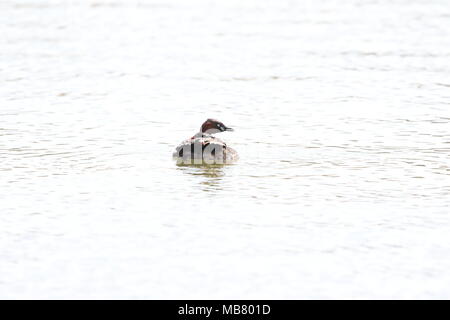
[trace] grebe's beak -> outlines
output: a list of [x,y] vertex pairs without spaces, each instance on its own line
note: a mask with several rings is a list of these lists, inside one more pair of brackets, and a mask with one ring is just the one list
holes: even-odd
[[229,127],[225,127],[225,131],[234,131],[234,129]]

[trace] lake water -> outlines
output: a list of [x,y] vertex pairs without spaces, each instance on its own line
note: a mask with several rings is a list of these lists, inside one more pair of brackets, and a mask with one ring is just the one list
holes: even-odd
[[[436,298],[450,298],[450,3],[446,1],[373,1],[205,0],[183,1],[112,1],[11,0],[0,3],[0,298],[104,298],[189,299]],[[212,116],[236,130],[217,135],[241,154],[237,164],[217,168],[176,166],[171,156],[177,144],[196,133],[203,121]]]

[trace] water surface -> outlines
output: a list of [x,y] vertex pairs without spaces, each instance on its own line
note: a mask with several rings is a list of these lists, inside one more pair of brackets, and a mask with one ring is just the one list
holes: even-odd
[[[105,1],[22,0],[1,2],[0,24],[0,298],[234,298],[275,299],[332,298],[450,298],[450,102],[450,6],[448,1],[287,1],[204,1]],[[240,153],[239,163],[221,167],[179,167],[170,159],[176,144],[195,133],[207,117],[217,118],[236,130],[219,136]]]

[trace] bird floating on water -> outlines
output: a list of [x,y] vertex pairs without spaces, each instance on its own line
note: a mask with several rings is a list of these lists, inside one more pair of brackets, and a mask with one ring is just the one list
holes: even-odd
[[233,131],[233,129],[226,126],[221,121],[209,118],[202,125],[199,132],[190,138],[184,141],[178,146],[173,154],[174,159],[177,159],[177,164],[224,164],[233,162],[239,159],[237,152],[223,141],[213,136],[212,134],[228,131]]

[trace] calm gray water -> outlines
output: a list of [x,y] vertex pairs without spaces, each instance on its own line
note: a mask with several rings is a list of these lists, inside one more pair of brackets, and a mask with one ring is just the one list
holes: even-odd
[[[0,298],[255,298],[273,299],[286,298],[450,298],[450,4],[447,0],[425,1],[299,1],[277,0],[114,1],[8,0],[0,4]],[[196,132],[206,117],[218,118],[236,131],[219,135],[240,153],[239,163],[219,168],[177,167],[170,157],[176,145]]]

